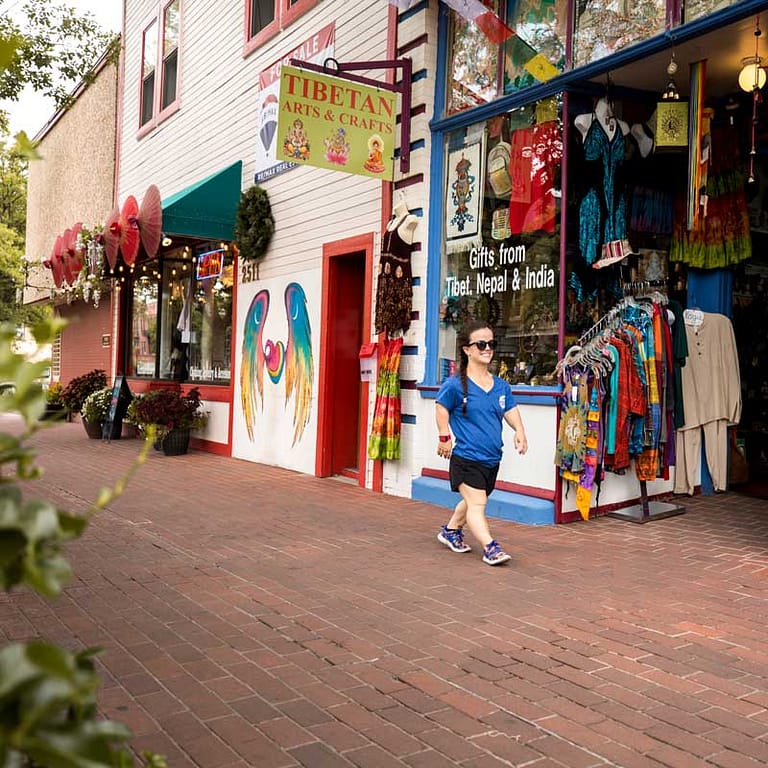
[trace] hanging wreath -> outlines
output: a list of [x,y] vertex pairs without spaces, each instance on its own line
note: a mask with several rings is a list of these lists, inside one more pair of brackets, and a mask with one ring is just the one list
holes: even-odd
[[240,258],[244,261],[260,261],[265,255],[274,232],[274,222],[271,212],[271,208],[267,192],[262,187],[255,185],[241,193],[235,224],[235,238],[239,251]]

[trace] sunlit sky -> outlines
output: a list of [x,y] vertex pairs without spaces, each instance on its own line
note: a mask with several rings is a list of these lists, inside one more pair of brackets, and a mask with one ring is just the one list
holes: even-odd
[[[32,138],[47,122],[55,112],[53,102],[30,89],[26,89],[17,103],[3,102],[1,106],[9,113],[11,134],[23,130]],[[123,0],[65,0],[67,4],[82,12],[90,12],[104,29],[114,31],[121,31]],[[4,12],[20,4],[14,0],[0,1],[0,10]]]

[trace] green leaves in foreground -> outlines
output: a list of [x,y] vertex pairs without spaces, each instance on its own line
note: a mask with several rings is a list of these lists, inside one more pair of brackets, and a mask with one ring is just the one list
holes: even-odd
[[0,650],[0,768],[6,768],[27,765],[23,756],[30,757],[34,764],[51,768],[95,768],[134,765],[131,755],[121,748],[114,749],[112,744],[125,742],[130,736],[129,729],[118,723],[96,719],[96,692],[99,682],[93,662],[94,649],[73,653],[43,642],[33,642],[28,644],[12,644]]
[[71,567],[61,551],[62,544],[81,535],[87,524],[87,519],[66,514],[44,500],[32,500],[24,504],[20,489],[15,486],[0,486],[0,586],[7,591],[22,583],[47,597],[56,597],[71,577]]
[[[0,768],[133,768],[134,757],[123,745],[132,735],[124,725],[98,718],[95,695],[100,682],[93,663],[94,648],[76,653],[41,641],[24,644],[15,643],[0,649]],[[111,488],[103,489],[97,502],[82,516],[71,515],[44,499],[24,500],[19,482],[33,480],[40,474],[35,464],[36,452],[27,443],[38,427],[45,400],[40,379],[49,362],[34,362],[16,349],[16,331],[7,325],[0,325],[0,413],[20,414],[26,428],[20,436],[0,431],[0,589],[7,591],[23,585],[48,598],[58,596],[73,574],[62,549],[65,543],[83,534],[91,517],[124,491],[126,482],[145,459],[152,442],[147,443],[126,474]],[[38,345],[52,342],[62,325],[53,320],[36,327],[33,332]],[[164,758],[145,752],[143,765],[149,768],[167,768]]]

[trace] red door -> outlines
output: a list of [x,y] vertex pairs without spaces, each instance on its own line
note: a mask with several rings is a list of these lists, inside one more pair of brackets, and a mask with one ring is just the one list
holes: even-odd
[[357,252],[338,256],[330,260],[328,278],[329,317],[326,380],[328,395],[327,403],[331,428],[328,433],[329,469],[331,475],[343,475],[358,479],[361,433],[361,391],[359,353],[363,338],[366,267],[365,253]]
[[[371,313],[374,234],[366,233],[323,244],[322,306],[321,313],[318,406],[318,437],[315,469],[317,476],[343,475],[354,479],[364,488],[367,481],[367,436],[369,417],[370,383],[360,381],[359,351],[362,344],[371,341]],[[380,462],[373,462],[371,481],[380,491]]]

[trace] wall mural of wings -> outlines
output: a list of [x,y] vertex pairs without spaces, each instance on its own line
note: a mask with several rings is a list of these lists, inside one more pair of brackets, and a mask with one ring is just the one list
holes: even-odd
[[284,298],[288,331],[288,341],[264,339],[264,329],[270,305],[270,292],[265,289],[259,291],[252,300],[245,319],[241,357],[241,402],[249,439],[253,442],[255,435],[256,412],[264,408],[264,368],[272,384],[278,384],[283,375],[285,376],[285,406],[293,399],[293,445],[300,441],[310,418],[311,412],[314,371],[311,324],[307,308],[306,293],[300,284],[292,282],[285,287]]

